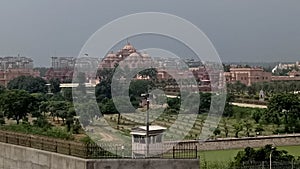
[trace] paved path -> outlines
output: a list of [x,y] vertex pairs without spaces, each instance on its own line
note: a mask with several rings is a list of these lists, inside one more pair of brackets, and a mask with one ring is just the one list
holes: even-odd
[[260,105],[254,104],[240,103],[232,103],[230,104],[235,105],[240,107],[244,107],[257,108],[261,108],[265,109],[268,107],[265,105]]

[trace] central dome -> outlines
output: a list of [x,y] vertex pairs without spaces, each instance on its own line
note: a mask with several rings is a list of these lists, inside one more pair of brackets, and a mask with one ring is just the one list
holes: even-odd
[[128,43],[121,49],[131,51],[136,51],[136,49],[129,43]]

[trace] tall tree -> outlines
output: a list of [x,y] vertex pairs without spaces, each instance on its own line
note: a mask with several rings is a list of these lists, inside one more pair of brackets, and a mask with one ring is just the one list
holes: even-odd
[[20,76],[10,81],[7,86],[8,89],[15,89],[24,90],[30,93],[46,93],[47,91],[46,81],[43,79],[39,77],[25,76]]
[[284,122],[286,128],[286,132],[289,132],[294,131],[295,127],[297,127],[295,130],[300,131],[299,121],[300,117],[300,100],[298,96],[293,94],[287,93],[289,94],[279,94],[275,95],[271,98],[269,102],[266,116],[271,122],[278,123],[278,117],[284,116],[283,117],[283,124]]
[[56,79],[50,79],[49,81],[50,85],[50,89],[52,93],[59,93],[61,90],[60,86],[60,82],[59,79],[55,78]]
[[29,94],[28,92],[21,90],[8,90],[0,95],[0,102],[1,108],[5,115],[8,119],[12,118],[12,119],[16,120],[17,124],[19,124],[19,121],[25,118],[30,111],[32,111],[32,107],[31,105],[33,101],[34,103],[34,97]]

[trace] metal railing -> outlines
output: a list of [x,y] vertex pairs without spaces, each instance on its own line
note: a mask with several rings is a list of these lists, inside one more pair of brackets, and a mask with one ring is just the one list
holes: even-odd
[[78,142],[58,139],[41,136],[34,135],[30,135],[19,133],[7,131],[0,131],[0,142],[38,149],[62,154],[74,156],[87,159],[117,158],[163,158],[190,159],[198,158],[197,150],[197,146],[193,145],[175,146],[175,145],[168,149],[161,150],[161,153],[157,153],[148,157],[146,157],[143,155],[133,155],[133,150],[128,146],[113,144],[102,144],[90,143],[86,144]]

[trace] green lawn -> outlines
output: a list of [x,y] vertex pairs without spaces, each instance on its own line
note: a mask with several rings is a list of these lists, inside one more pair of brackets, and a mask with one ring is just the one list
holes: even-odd
[[222,161],[227,162],[233,160],[237,153],[243,149],[231,149],[229,150],[220,150],[204,151],[200,152],[200,158],[201,160],[210,161]]
[[[233,160],[236,155],[239,152],[237,151],[241,151],[244,149],[232,149],[230,150],[222,150],[204,151],[200,152],[200,156],[201,160],[210,161],[216,161],[223,162],[221,161],[227,162]],[[296,146],[284,146],[278,147],[278,150],[284,150],[288,151],[289,154],[296,156],[300,156],[300,145]]]

